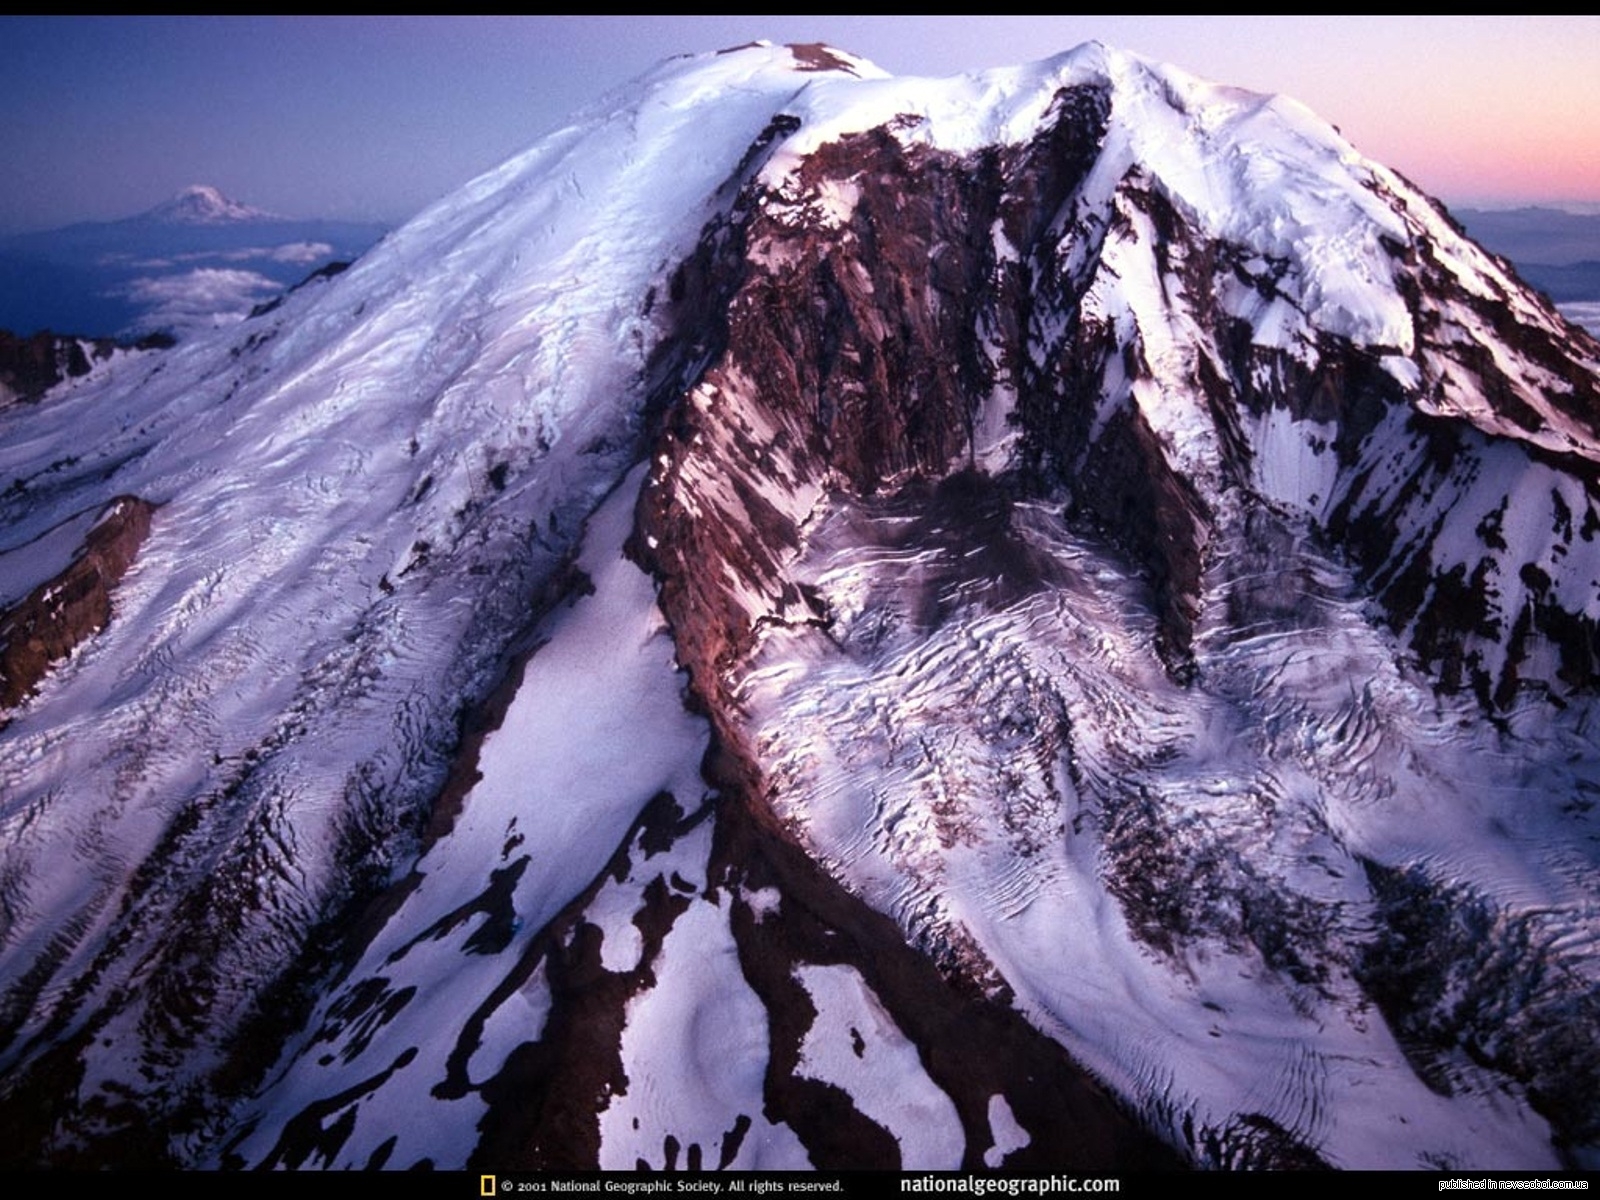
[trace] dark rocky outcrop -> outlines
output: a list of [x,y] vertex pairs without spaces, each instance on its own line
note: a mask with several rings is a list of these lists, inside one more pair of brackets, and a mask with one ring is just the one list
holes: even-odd
[[[675,278],[671,294],[678,331],[657,357],[658,463],[641,502],[641,554],[662,581],[664,606],[682,633],[690,670],[715,712],[732,704],[723,683],[768,619],[826,621],[784,574],[805,522],[837,497],[860,496],[974,467],[984,409],[1005,404],[1016,448],[995,482],[1013,495],[1059,502],[1072,523],[1117,546],[1149,583],[1161,654],[1174,678],[1187,681],[1211,546],[1231,520],[1218,503],[1261,490],[1249,424],[1274,417],[1323,426],[1337,465],[1328,494],[1309,498],[1315,532],[1359,569],[1415,661],[1448,691],[1471,690],[1488,708],[1504,707],[1526,682],[1587,690],[1600,678],[1600,630],[1549,582],[1549,565],[1504,563],[1486,546],[1479,562],[1454,562],[1427,539],[1460,546],[1460,531],[1413,533],[1431,495],[1467,493],[1489,474],[1551,468],[1589,492],[1553,498],[1560,558],[1598,527],[1595,468],[1580,455],[1549,449],[1523,376],[1555,380],[1543,399],[1559,418],[1592,435],[1600,393],[1583,364],[1588,338],[1553,321],[1525,323],[1455,279],[1424,232],[1393,249],[1397,288],[1410,308],[1422,381],[1409,389],[1387,365],[1399,350],[1321,333],[1312,353],[1263,346],[1220,297],[1243,284],[1277,303],[1296,268],[1215,238],[1137,166],[1102,199],[1084,193],[1109,117],[1105,90],[1064,88],[1034,141],[960,157],[929,150],[886,126],[820,146],[776,192],[753,178],[766,138],[741,163],[742,190],[728,217],[716,219]],[[1156,316],[1107,317],[1125,269],[1150,270],[1167,293]],[[1175,402],[1215,450],[1201,471],[1157,413]],[[1529,682],[1522,672],[1530,637],[1555,647],[1555,677]],[[1433,410],[1483,396],[1494,416],[1455,421]],[[1148,361],[1151,334],[1186,344],[1182,363]],[[1524,365],[1513,369],[1478,342],[1490,333]]]
[[88,375],[93,361],[108,358],[117,344],[110,338],[90,339],[59,335],[44,330],[25,337],[0,329],[0,407],[13,400],[34,400],[63,380]]
[[88,532],[82,550],[64,571],[35,588],[28,596],[0,615],[0,724],[5,710],[14,709],[30,694],[51,666],[106,626],[112,616],[112,593],[133,561],[150,528],[155,506],[137,497],[121,496],[112,502]]

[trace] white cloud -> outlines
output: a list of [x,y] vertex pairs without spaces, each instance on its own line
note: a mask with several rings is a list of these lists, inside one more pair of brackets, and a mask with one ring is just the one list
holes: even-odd
[[136,279],[126,286],[123,293],[139,304],[149,306],[150,310],[138,319],[132,333],[161,329],[179,332],[220,326],[244,318],[255,304],[281,290],[281,285],[253,271],[225,268],[200,268],[181,274]]
[[334,249],[331,244],[320,242],[296,242],[282,245],[271,249],[270,254],[273,261],[290,264],[307,265],[334,254]]
[[1600,338],[1600,301],[1581,301],[1558,305],[1559,311],[1570,321],[1583,327]]

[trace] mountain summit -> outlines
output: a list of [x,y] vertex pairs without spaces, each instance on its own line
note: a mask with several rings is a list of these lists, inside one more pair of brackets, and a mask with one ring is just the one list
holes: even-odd
[[236,222],[267,220],[282,220],[273,214],[230,199],[213,187],[205,185],[191,185],[173,197],[142,214],[139,220],[182,225],[212,225]]
[[0,1090],[12,1163],[90,1166],[1133,1169],[1160,1166],[1552,1169],[1595,1162],[1600,1139],[1596,849],[1600,844],[1600,346],[1463,235],[1442,208],[1292,101],[1230,89],[1094,43],[1037,64],[947,79],[901,79],[829,47],[756,45],[668,61],[389,236],[346,273],[174,350],[119,356],[0,418]]

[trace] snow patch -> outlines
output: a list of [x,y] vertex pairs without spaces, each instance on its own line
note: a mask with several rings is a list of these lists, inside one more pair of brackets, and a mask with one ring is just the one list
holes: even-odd
[[1012,1151],[1026,1147],[1031,1143],[1031,1137],[1025,1129],[1018,1124],[1004,1095],[997,1093],[990,1098],[987,1110],[987,1117],[994,1143],[984,1154],[985,1165],[991,1168],[998,1168]]
[[856,969],[847,965],[826,966],[800,965],[793,972],[812,999],[818,1015],[803,1039],[797,1074],[837,1086],[849,1093],[858,1111],[891,1132],[900,1144],[903,1169],[950,1170],[960,1167],[965,1139],[958,1114],[950,1098],[928,1077],[914,1045],[899,1030]]

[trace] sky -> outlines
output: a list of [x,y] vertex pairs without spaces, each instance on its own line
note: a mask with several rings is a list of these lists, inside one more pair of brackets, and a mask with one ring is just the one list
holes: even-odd
[[332,217],[397,223],[532,144],[566,117],[670,55],[718,49],[752,40],[823,41],[858,54],[899,75],[946,75],[1044,58],[1091,39],[1167,61],[1219,82],[1294,96],[1336,125],[1355,146],[1455,206],[1600,203],[1600,17],[1397,18],[865,17],[729,17],[315,18],[0,17],[7,83],[0,98],[0,234],[127,216],[152,207],[192,183],[212,184],[236,200],[294,217]]

